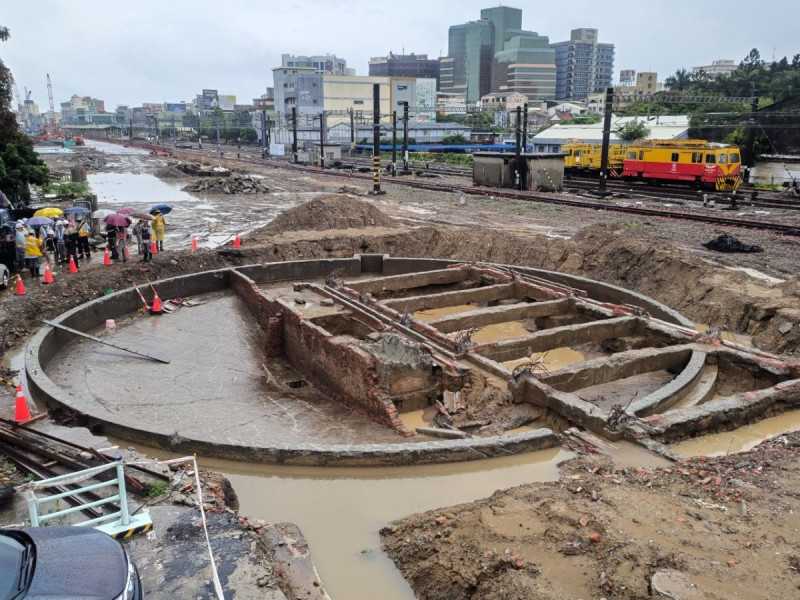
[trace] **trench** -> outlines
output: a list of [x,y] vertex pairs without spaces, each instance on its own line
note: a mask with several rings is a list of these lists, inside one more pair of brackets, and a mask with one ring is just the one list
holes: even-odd
[[[571,453],[558,447],[547,450],[507,457],[442,465],[382,468],[323,468],[256,465],[212,459],[200,459],[201,466],[223,473],[232,483],[240,501],[240,514],[270,522],[294,522],[304,534],[322,582],[332,600],[415,600],[414,593],[390,559],[380,549],[379,530],[393,521],[421,511],[444,509],[490,496],[494,491],[524,484],[557,480],[559,463],[571,457]],[[138,448],[143,452],[155,456],[166,456],[162,449]]]

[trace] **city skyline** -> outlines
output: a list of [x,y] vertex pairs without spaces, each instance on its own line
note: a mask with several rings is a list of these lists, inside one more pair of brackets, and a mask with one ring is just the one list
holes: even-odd
[[[240,103],[248,103],[272,85],[272,68],[280,65],[281,54],[337,54],[360,75],[367,75],[369,58],[395,52],[427,54],[432,58],[447,55],[448,27],[476,19],[481,10],[498,4],[474,0],[432,3],[410,0],[400,12],[383,5],[353,0],[345,11],[320,2],[285,2],[271,7],[251,0],[230,0],[223,8],[203,0],[162,4],[147,0],[131,5],[114,5],[113,11],[97,0],[82,0],[80,12],[72,4],[50,0],[34,3],[11,0],[4,8],[0,23],[11,30],[11,39],[0,45],[0,55],[12,72],[21,93],[26,87],[41,110],[47,110],[46,73],[51,75],[56,107],[74,94],[103,98],[109,111],[119,104],[190,100],[205,87],[236,95]],[[622,69],[658,72],[660,81],[679,69],[708,64],[717,59],[733,59],[737,64],[755,46],[766,60],[800,53],[794,41],[793,25],[800,17],[800,7],[767,1],[765,10],[750,13],[743,0],[733,0],[726,5],[726,27],[721,27],[719,14],[697,14],[694,3],[657,1],[626,9],[625,15],[603,13],[600,6],[582,0],[575,0],[568,11],[551,11],[510,2],[504,5],[523,9],[522,27],[548,37],[551,43],[569,39],[570,30],[582,27],[598,28],[600,41],[616,45],[615,78]],[[770,19],[769,5],[780,11],[781,19]]]

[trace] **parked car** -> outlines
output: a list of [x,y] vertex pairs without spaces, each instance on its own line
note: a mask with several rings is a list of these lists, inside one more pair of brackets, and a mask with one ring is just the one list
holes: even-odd
[[0,263],[0,289],[6,289],[8,286],[10,278],[9,268],[4,263]]
[[51,600],[55,598],[94,600],[143,600],[143,591],[137,568],[119,543],[108,535],[92,528],[83,526],[46,526],[11,529],[0,529],[0,600]]

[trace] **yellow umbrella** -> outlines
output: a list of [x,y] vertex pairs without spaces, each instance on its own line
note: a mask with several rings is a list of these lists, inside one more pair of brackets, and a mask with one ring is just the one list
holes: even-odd
[[63,211],[59,208],[53,207],[48,207],[41,209],[37,210],[34,214],[34,216],[55,217],[63,215]]

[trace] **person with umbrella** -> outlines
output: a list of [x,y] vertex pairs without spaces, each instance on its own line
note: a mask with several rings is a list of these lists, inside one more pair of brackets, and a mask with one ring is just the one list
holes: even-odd
[[153,232],[159,251],[163,251],[163,244],[165,236],[165,221],[160,209],[156,208],[153,213],[154,217],[152,222]]
[[68,260],[65,232],[66,232],[66,220],[57,220],[55,226],[55,260],[58,262],[64,262]]

